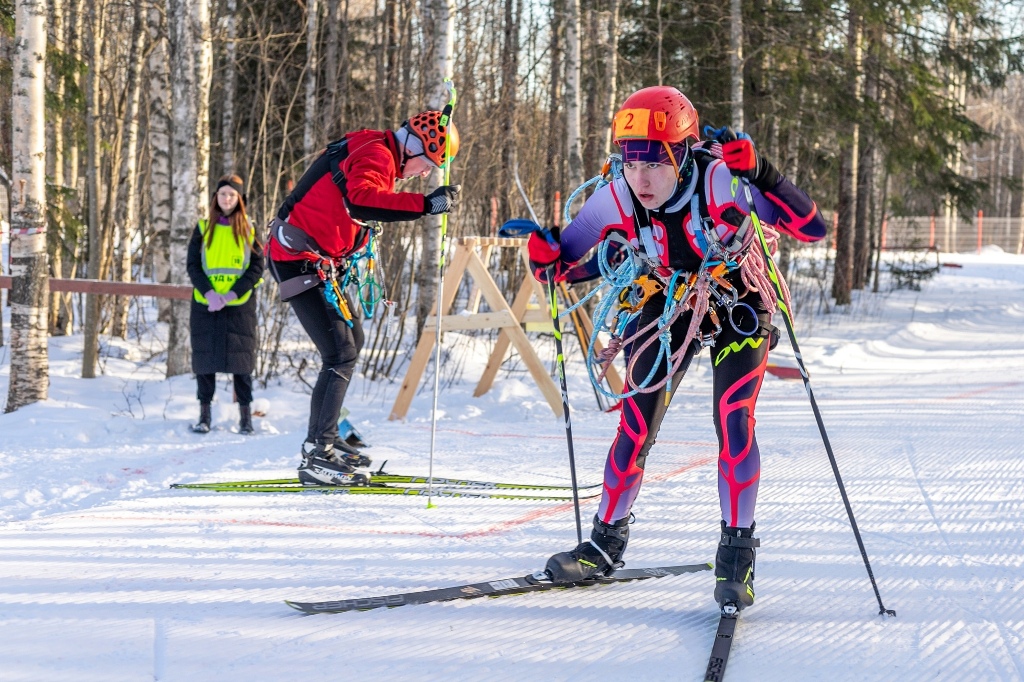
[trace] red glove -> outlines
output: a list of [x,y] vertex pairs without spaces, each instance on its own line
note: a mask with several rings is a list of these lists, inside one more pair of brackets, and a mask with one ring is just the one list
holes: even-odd
[[557,281],[562,268],[560,260],[561,253],[557,228],[555,228],[550,232],[546,234],[540,231],[532,232],[528,241],[528,251],[535,278],[542,282],[548,281],[547,272],[552,267],[555,271]]
[[758,168],[758,157],[751,139],[738,139],[726,142],[722,146],[723,160],[731,172],[736,175],[752,179]]

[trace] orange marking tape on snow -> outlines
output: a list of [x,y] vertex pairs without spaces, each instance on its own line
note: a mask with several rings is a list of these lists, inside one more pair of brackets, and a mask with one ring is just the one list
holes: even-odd
[[[232,519],[160,516],[118,516],[94,514],[79,514],[62,518],[75,519],[89,519],[119,521],[154,521],[184,523],[213,523],[229,525],[324,530],[337,532],[352,533],[351,527],[256,519]],[[433,531],[408,531],[362,530],[360,534],[408,536],[440,538],[468,539],[493,535],[500,533],[542,518],[558,515],[574,508],[571,501],[551,507],[536,509],[518,518],[502,522],[482,529],[457,533],[445,533]],[[717,458],[705,456],[691,461],[684,465],[668,472],[644,477],[650,482],[661,482],[717,460]]]
[[[564,434],[556,435],[523,434],[507,433],[481,433],[460,429],[438,427],[437,431],[462,434],[482,438],[492,437],[497,438],[536,439],[561,440],[565,438]],[[657,442],[666,445],[685,445],[699,447],[717,447],[717,443],[701,441],[686,441],[664,440],[659,438]],[[589,437],[574,435],[573,441],[587,441],[608,442],[611,438],[605,437]],[[410,425],[410,428],[428,430],[429,426]]]
[[1018,381],[1006,382],[979,389],[966,392],[943,398],[942,400],[957,400],[964,399],[989,392],[1014,387],[1020,385],[1024,382]]

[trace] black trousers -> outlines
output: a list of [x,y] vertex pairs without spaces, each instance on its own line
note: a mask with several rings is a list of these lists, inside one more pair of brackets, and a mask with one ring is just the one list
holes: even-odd
[[[233,374],[233,380],[235,396],[240,405],[249,405],[252,401],[252,388],[253,382],[251,374]],[[213,399],[216,387],[216,374],[197,374],[197,397],[201,403],[210,403]]]
[[[313,389],[307,435],[308,442],[331,443],[338,437],[338,423],[345,396],[356,365],[359,353],[364,343],[364,334],[359,319],[352,319],[353,326],[349,327],[330,303],[325,299],[323,286],[308,290],[288,301],[300,323],[316,347],[321,357],[322,366]],[[305,261],[275,261],[273,265],[276,272],[283,280],[300,275],[306,265]],[[349,310],[356,310],[349,299]]]

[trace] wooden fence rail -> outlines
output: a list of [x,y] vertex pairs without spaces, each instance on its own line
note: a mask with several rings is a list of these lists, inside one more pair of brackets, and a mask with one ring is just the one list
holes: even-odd
[[[159,298],[182,300],[191,300],[193,290],[192,286],[151,283],[124,282],[84,279],[67,279],[49,278],[49,292],[62,292],[128,296],[149,296]],[[10,289],[12,285],[12,276],[0,276],[0,289]]]

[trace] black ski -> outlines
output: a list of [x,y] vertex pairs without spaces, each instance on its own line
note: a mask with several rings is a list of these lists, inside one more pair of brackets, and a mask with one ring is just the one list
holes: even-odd
[[619,570],[609,576],[577,583],[556,584],[533,575],[430,590],[389,595],[333,601],[313,602],[309,603],[286,601],[289,606],[308,614],[349,612],[416,604],[421,604],[482,597],[494,597],[577,587],[582,587],[680,575],[708,570],[712,567],[710,563],[701,564]]
[[721,682],[724,678],[727,663],[730,653],[739,614],[738,610],[728,614],[723,610],[714,642],[712,648],[707,669],[704,678],[705,682]]

